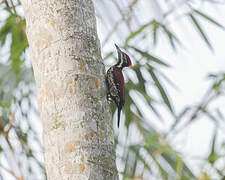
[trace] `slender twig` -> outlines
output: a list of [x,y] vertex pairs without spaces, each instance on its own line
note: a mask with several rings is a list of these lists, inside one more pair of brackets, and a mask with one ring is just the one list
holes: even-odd
[[11,143],[9,140],[9,133],[13,126],[13,122],[15,119],[15,115],[16,114],[12,113],[12,116],[10,120],[9,121],[9,126],[8,130],[4,131],[3,134],[7,143],[9,147],[11,152],[12,152],[12,156],[15,162],[16,163],[19,170],[21,176],[20,179],[24,179],[22,177],[22,171],[21,166],[17,161],[15,154],[15,152]]
[[198,117],[201,112],[205,112],[206,108],[209,104],[209,103],[218,98],[221,94],[222,93],[218,92],[213,95],[207,99],[207,96],[210,96],[210,91],[208,94],[207,92],[203,98],[202,102],[197,106],[195,110],[192,114],[188,121],[180,128],[174,131],[176,132],[173,133],[177,134],[187,127],[191,123]]

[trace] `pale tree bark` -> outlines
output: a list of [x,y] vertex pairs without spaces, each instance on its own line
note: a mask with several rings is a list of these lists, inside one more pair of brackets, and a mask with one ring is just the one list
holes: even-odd
[[28,39],[38,94],[38,103],[44,127],[43,134],[45,153],[45,160],[48,180],[117,180],[118,178],[115,161],[114,136],[112,125],[112,120],[106,98],[105,77],[105,68],[101,56],[99,40],[96,31],[96,22],[93,4],[92,0],[21,0],[24,11],[27,24],[26,30]]

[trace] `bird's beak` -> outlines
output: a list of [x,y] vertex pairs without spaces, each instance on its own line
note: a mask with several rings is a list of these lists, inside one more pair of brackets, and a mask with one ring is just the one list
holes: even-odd
[[118,53],[122,51],[120,49],[115,43],[115,45],[117,49],[117,51]]

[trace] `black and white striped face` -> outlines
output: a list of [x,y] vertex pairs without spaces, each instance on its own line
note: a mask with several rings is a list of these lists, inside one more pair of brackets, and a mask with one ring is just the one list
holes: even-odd
[[127,54],[120,50],[120,49],[115,43],[116,49],[117,47],[118,57],[118,61],[116,65],[116,66],[121,68],[126,67],[132,66],[132,64],[130,58]]

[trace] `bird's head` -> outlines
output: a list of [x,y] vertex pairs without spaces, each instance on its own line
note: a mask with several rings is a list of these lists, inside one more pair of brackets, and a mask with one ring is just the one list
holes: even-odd
[[117,47],[118,57],[118,63],[115,65],[118,67],[124,68],[125,67],[131,67],[132,65],[132,63],[129,56],[127,54],[120,50],[120,49],[115,43],[116,49]]

